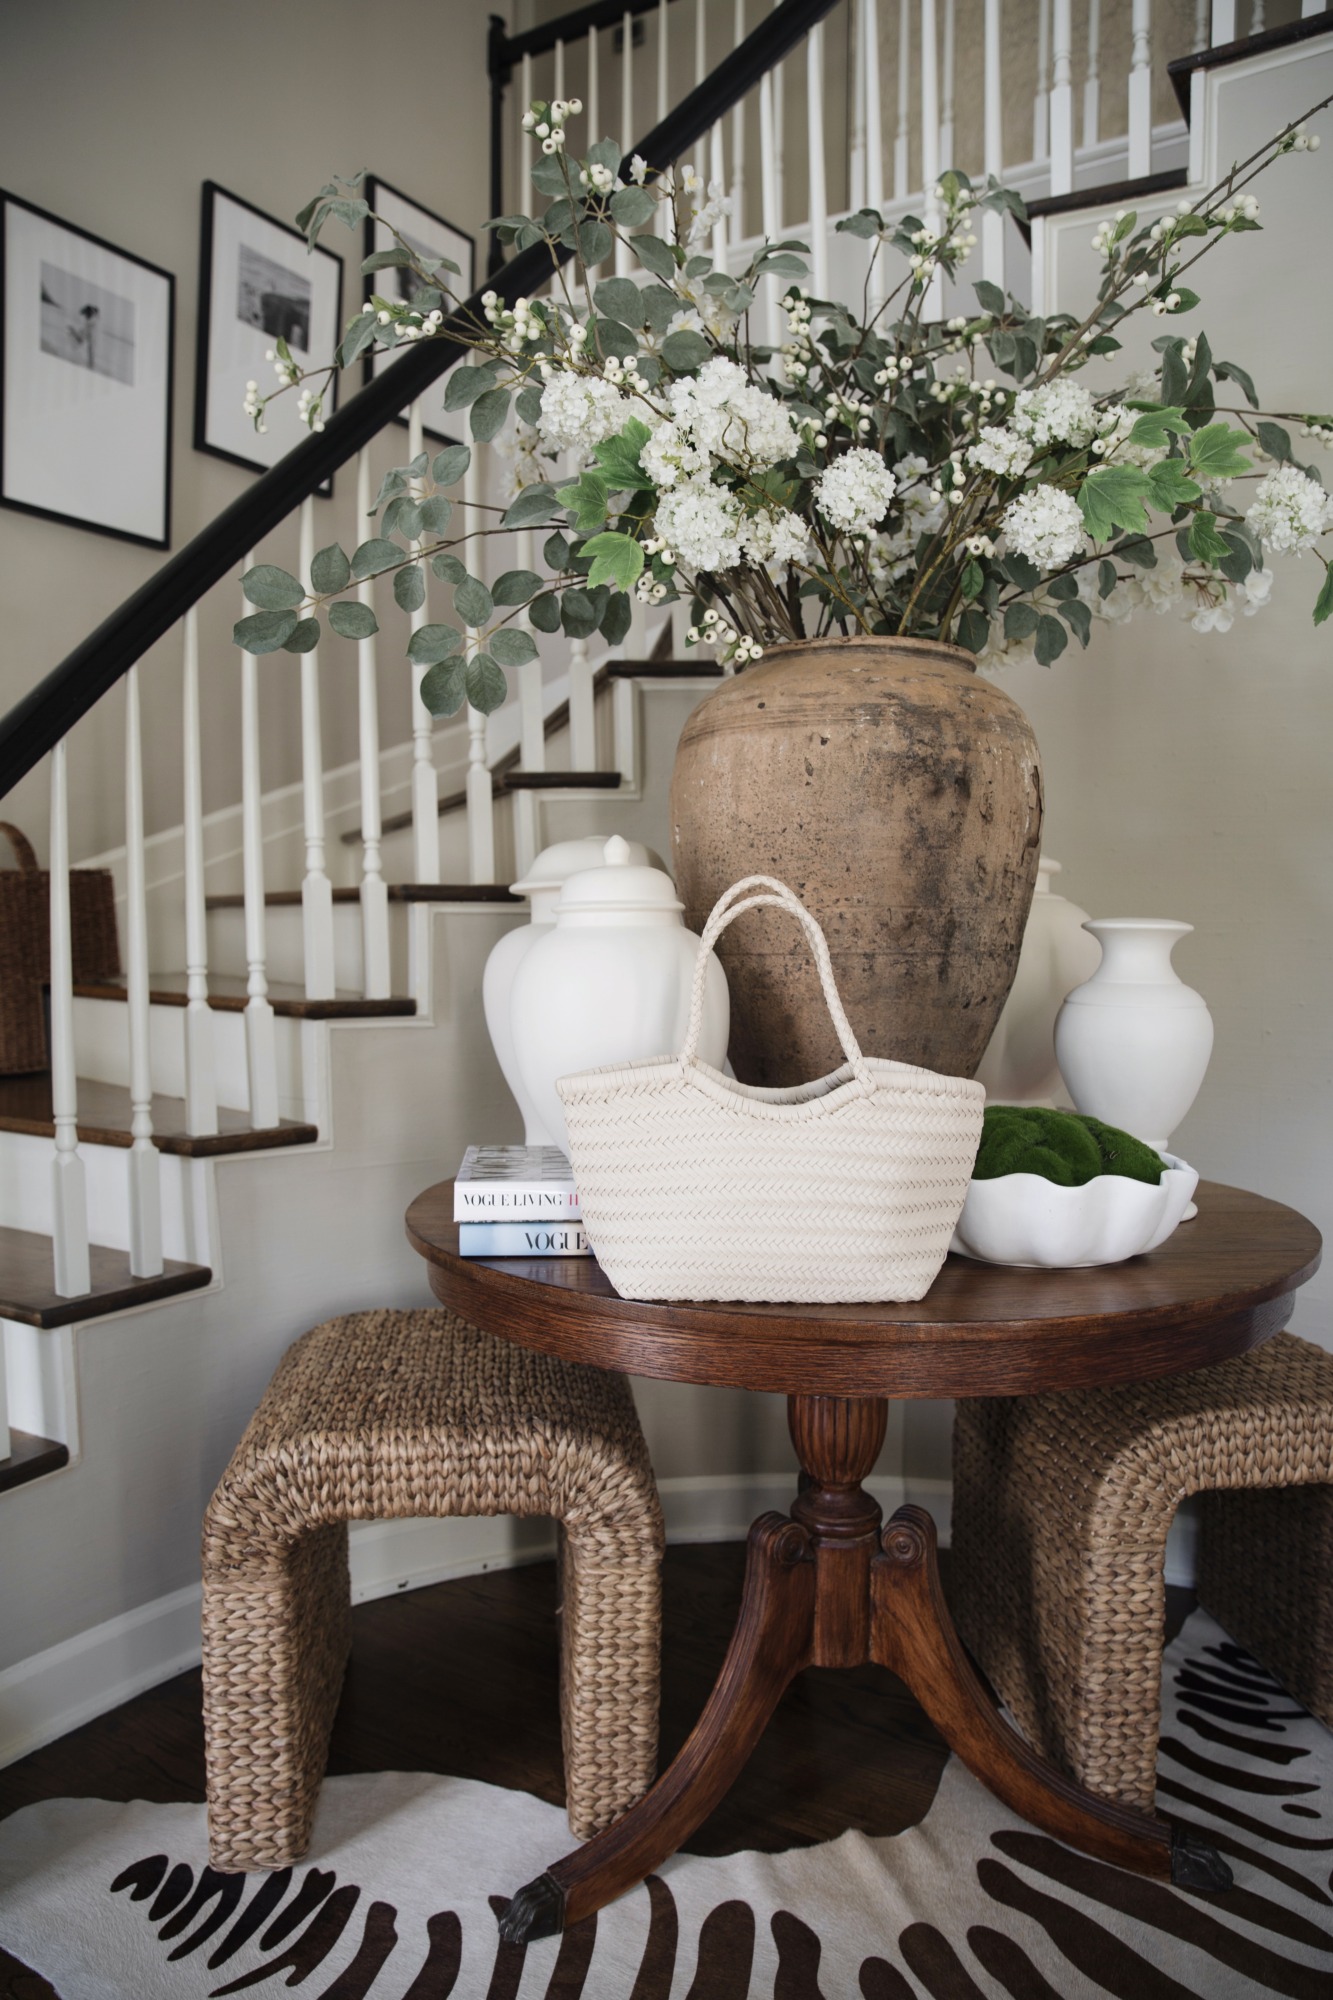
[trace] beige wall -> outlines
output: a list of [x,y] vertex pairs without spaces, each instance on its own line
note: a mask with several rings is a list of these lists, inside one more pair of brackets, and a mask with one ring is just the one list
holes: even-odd
[[[343,0],[284,8],[247,0],[127,0],[119,7],[82,0],[46,0],[42,7],[12,2],[3,9],[3,55],[0,59],[0,186],[176,274],[173,551],[245,490],[254,475],[192,449],[201,182],[207,178],[287,221],[332,172],[367,167],[474,233],[487,215],[486,0],[404,0],[378,11]],[[164,560],[157,552],[0,508],[0,711],[8,709]],[[122,797],[122,696],[114,691],[74,733],[75,855],[117,844]],[[238,796],[237,659],[228,639],[232,594],[219,590],[205,609],[206,808],[222,807]],[[178,823],[179,645],[168,639],[151,655],[145,676],[151,828]],[[277,784],[297,774],[296,661],[281,655],[266,665],[265,784]],[[326,761],[333,766],[354,756],[353,649],[338,642],[324,654]],[[6,800],[5,814],[24,823],[45,852],[45,782],[38,772]],[[317,503],[317,536],[325,541],[354,533],[349,476],[342,476],[332,501]],[[385,676],[381,724],[386,743],[407,735],[407,674]],[[328,241],[345,259],[344,305],[359,303],[359,241],[336,227]],[[269,555],[290,565],[296,550],[276,537]]]

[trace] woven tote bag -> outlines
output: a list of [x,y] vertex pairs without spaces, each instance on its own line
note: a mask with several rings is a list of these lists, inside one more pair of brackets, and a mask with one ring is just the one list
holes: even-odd
[[[963,1203],[980,1139],[985,1092],[981,1083],[862,1055],[841,1005],[824,934],[793,892],[774,878],[753,875],[732,886],[716,903],[701,937],[685,1042],[680,1054],[568,1076],[559,1081],[585,1228],[604,1270],[621,1295],[638,1298],[790,1303],[910,1301],[924,1296],[942,1264]],[[804,927],[847,1064],[803,1087],[774,1089],[745,1086],[697,1060],[706,965],[718,936],[742,911],[763,906],[782,907]]]

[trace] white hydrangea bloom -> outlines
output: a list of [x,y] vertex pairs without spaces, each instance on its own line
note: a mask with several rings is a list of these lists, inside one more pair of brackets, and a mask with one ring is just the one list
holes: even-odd
[[847,533],[867,533],[882,520],[897,489],[897,478],[877,452],[859,447],[848,451],[832,461],[820,474],[815,484],[815,500],[821,512],[834,526]]
[[1294,465],[1280,465],[1260,483],[1245,518],[1267,547],[1278,553],[1302,553],[1333,523],[1333,503],[1323,487]]
[[696,446],[674,422],[667,420],[657,424],[650,439],[643,446],[640,453],[640,463],[648,477],[660,488],[671,488],[682,479],[706,468],[708,464],[707,455]]
[[1140,571],[1137,580],[1142,602],[1160,616],[1177,607],[1183,591],[1184,563],[1175,555],[1164,558],[1160,557],[1155,567]]
[[588,450],[621,430],[633,411],[632,403],[613,385],[597,376],[581,376],[565,370],[554,370],[544,385],[538,428],[544,442],[555,449]]
[[1010,421],[1012,428],[1029,437],[1035,450],[1041,450],[1053,443],[1066,443],[1076,446],[1086,445],[1095,433],[1097,416],[1093,398],[1087,389],[1069,379],[1059,378],[1043,387],[1017,392]]
[[1119,406],[1099,416],[1097,427],[1098,434],[1094,449],[1103,461],[1129,465],[1142,470],[1151,469],[1168,455],[1165,447],[1130,444],[1128,440],[1140,413]]
[[744,558],[745,520],[741,504],[730,491],[698,478],[678,483],[660,496],[656,511],[656,532],[681,563],[693,570],[717,571],[732,568]]
[[714,357],[693,377],[673,382],[666,396],[674,425],[700,452],[757,470],[765,470],[794,455],[799,437],[787,409],[777,398],[753,385],[739,365],[723,357]]
[[1238,587],[1246,601],[1243,607],[1244,615],[1251,616],[1269,602],[1274,576],[1272,569],[1266,569],[1252,570]]
[[1016,477],[1025,472],[1033,457],[1033,443],[1031,439],[1014,433],[1005,427],[991,425],[981,428],[976,442],[968,452],[969,464],[1008,477]]
[[1002,515],[1002,524],[1010,549],[1024,556],[1042,569],[1056,569],[1069,562],[1083,548],[1085,531],[1081,511],[1072,496],[1050,485],[1041,484],[1013,500]]
[[788,563],[801,561],[808,553],[810,540],[808,527],[800,517],[786,510],[760,513],[750,518],[746,530],[746,553],[756,562]]

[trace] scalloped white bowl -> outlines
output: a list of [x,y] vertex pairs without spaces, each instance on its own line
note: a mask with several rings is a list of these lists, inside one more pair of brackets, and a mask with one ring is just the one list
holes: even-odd
[[1169,1153],[1162,1155],[1168,1164],[1157,1186],[1116,1175],[1102,1175],[1078,1187],[1060,1186],[1037,1175],[1022,1173],[971,1181],[950,1249],[981,1261],[1030,1268],[1073,1268],[1115,1263],[1157,1248],[1179,1226],[1200,1178],[1193,1168]]

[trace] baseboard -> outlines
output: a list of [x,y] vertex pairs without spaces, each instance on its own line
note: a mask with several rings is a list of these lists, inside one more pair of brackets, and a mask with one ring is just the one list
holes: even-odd
[[[0,1672],[0,1768],[200,1662],[200,1588],[194,1583],[85,1631]],[[549,1521],[482,1517],[441,1521],[393,1521],[353,1526],[351,1548],[352,1597],[358,1603],[463,1575],[547,1559],[554,1553],[554,1534]],[[666,1478],[659,1483],[670,1544],[743,1540],[754,1517],[770,1509],[786,1511],[793,1494],[792,1474],[784,1473]],[[934,1515],[942,1544],[949,1543],[950,1482],[879,1474],[865,1483],[887,1515],[907,1501],[923,1505]],[[1193,1583],[1195,1524],[1187,1504],[1173,1525],[1165,1566],[1168,1583]]]

